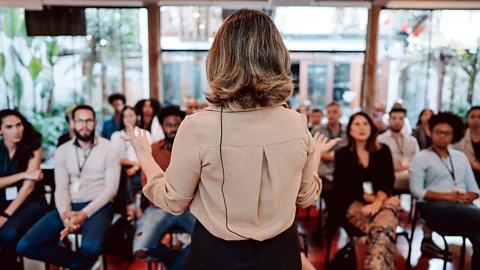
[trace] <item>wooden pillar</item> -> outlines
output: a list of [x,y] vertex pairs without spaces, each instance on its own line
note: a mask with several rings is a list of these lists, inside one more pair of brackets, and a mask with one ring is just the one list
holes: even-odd
[[369,113],[373,113],[375,102],[376,71],[377,67],[377,54],[378,38],[379,18],[381,9],[381,6],[374,6],[369,10],[368,29],[367,34],[366,51],[365,58],[363,99],[363,110]]
[[148,12],[148,27],[149,49],[149,68],[150,90],[150,98],[160,100],[161,97],[160,92],[160,7],[156,4],[150,4],[147,6]]

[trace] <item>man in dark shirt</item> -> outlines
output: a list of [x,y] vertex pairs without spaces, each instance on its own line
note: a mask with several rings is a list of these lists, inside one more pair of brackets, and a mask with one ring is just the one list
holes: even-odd
[[[135,256],[141,260],[162,262],[166,264],[169,270],[179,270],[184,268],[184,264],[189,250],[189,237],[193,232],[195,219],[189,210],[178,216],[172,215],[153,205],[149,205],[137,223],[133,247]],[[165,139],[152,145],[152,155],[159,166],[165,171],[169,165],[174,141],[176,134],[181,122],[185,116],[185,112],[181,111],[175,106],[169,106],[160,110],[159,119],[165,134]],[[169,248],[160,243],[164,236],[174,227],[179,227],[187,234],[182,234],[180,240],[184,244]],[[142,184],[143,186],[148,182],[144,174],[142,177]]]
[[125,106],[126,100],[125,96],[123,94],[117,93],[113,93],[115,94],[110,95],[108,99],[108,100],[110,104],[114,110],[114,115],[109,119],[104,122],[102,132],[102,137],[109,139],[113,133],[120,130],[120,123],[121,113]]

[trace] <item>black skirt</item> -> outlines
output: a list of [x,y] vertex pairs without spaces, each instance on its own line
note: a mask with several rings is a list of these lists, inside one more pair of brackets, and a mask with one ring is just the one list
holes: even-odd
[[295,224],[274,238],[263,241],[250,240],[236,241],[228,241],[218,238],[213,235],[197,220],[194,230],[188,258],[185,265],[186,270],[269,270],[301,270],[300,248],[298,242],[298,236]]

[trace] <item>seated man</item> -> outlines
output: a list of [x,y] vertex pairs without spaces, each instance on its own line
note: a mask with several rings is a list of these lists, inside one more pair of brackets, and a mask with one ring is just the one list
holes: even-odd
[[480,209],[471,203],[479,197],[480,192],[468,159],[462,152],[448,148],[451,143],[458,142],[462,136],[462,119],[450,113],[439,113],[430,119],[429,124],[432,135],[432,146],[416,155],[412,162],[410,173],[410,187],[411,193],[424,203],[419,204],[419,210],[422,217],[427,223],[431,229],[440,233],[465,236],[472,242],[474,251],[472,259],[472,269],[480,269],[480,222]]
[[[41,219],[31,228],[19,242],[17,246],[17,252],[22,256],[71,269],[88,269],[96,260],[97,256],[101,253],[104,240],[107,236],[112,219],[112,209],[111,202],[117,192],[120,170],[119,159],[116,154],[117,152],[107,139],[95,136],[95,129],[96,123],[94,110],[88,105],[78,105],[72,113],[74,124],[74,130],[76,138],[60,146],[55,155],[55,182],[56,186],[55,195],[56,208]],[[79,251],[74,251],[58,245],[58,240],[74,232],[82,233],[82,243]]]
[[[133,246],[133,250],[135,255],[138,259],[165,263],[169,270],[179,270],[184,269],[185,260],[188,254],[189,247],[185,247],[189,244],[189,239],[183,239],[184,245],[180,247],[169,248],[160,242],[168,232],[173,228],[181,228],[185,233],[192,234],[195,222],[195,219],[189,210],[178,216],[172,215],[151,204],[144,212],[137,224]],[[166,170],[170,162],[171,153],[176,133],[181,123],[185,116],[185,112],[181,111],[175,105],[161,109],[159,116],[159,120],[165,134],[165,139],[152,145],[152,154],[155,160],[163,170]],[[145,175],[142,175],[142,184],[145,185],[147,181]]]

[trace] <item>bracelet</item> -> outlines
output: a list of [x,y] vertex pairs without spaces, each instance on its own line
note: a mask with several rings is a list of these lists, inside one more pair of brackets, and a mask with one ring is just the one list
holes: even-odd
[[8,218],[12,217],[10,215],[4,212],[0,214],[0,216],[1,216],[8,219]]

